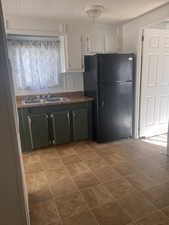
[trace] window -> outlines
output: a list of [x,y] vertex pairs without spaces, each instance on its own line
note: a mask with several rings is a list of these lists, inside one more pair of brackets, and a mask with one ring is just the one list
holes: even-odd
[[60,45],[59,41],[55,40],[23,40],[8,39],[8,43],[9,57],[10,59],[13,73],[16,89],[20,90],[25,89],[40,89],[54,87],[58,85],[58,76],[60,72]]

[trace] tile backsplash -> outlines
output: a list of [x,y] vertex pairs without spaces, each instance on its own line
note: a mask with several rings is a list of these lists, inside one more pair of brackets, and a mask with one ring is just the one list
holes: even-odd
[[45,89],[27,90],[16,90],[16,94],[17,96],[22,95],[42,94],[50,93],[67,92],[82,91],[84,90],[83,85],[83,73],[81,72],[67,72],[69,73],[64,73],[60,74],[59,79],[59,85],[56,86],[56,87]]

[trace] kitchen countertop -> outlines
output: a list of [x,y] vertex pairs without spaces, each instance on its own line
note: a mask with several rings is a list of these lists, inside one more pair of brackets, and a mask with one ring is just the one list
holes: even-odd
[[17,108],[25,108],[40,107],[52,105],[68,104],[79,103],[93,101],[94,99],[94,98],[83,96],[72,96],[67,98],[69,98],[69,101],[64,101],[48,102],[32,103],[26,104],[22,101],[24,100],[19,99],[21,100],[17,99]]

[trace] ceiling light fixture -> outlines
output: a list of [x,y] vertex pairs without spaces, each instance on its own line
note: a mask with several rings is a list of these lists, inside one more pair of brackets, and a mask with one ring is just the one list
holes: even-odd
[[91,18],[92,18],[93,22],[94,21],[98,18],[100,17],[104,10],[105,9],[104,6],[100,5],[94,5],[86,7],[85,11],[87,15]]

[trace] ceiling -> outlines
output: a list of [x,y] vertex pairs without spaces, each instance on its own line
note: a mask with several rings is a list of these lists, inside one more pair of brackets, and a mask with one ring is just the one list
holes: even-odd
[[160,6],[169,2],[169,0],[93,0],[87,1],[89,0],[2,0],[4,8],[5,14],[10,16],[14,15],[14,16],[18,15],[22,16],[43,17],[54,18],[64,20],[88,20],[88,19],[84,11],[85,7],[92,4],[98,4],[98,3],[102,4],[105,8],[103,15],[99,18],[100,22],[117,23],[126,21],[132,19]]

